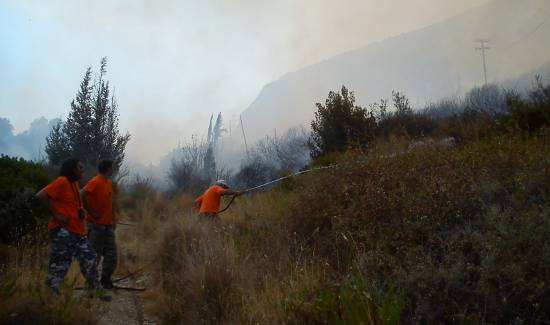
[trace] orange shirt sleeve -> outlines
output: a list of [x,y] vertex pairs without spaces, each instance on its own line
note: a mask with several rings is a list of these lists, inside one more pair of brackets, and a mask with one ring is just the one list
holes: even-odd
[[84,188],[85,192],[90,193],[94,192],[95,188],[96,190],[97,184],[98,182],[96,177],[94,177],[86,184]]
[[63,178],[59,177],[57,178],[42,189],[51,199],[57,199],[60,197],[63,190]]

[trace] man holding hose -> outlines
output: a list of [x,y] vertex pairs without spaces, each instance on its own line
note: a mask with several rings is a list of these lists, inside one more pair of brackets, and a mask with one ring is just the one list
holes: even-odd
[[238,196],[242,195],[244,192],[229,189],[227,183],[223,180],[218,180],[201,195],[195,201],[196,208],[199,210],[199,218],[202,220],[219,220],[218,213],[220,209],[221,199],[222,196],[232,196],[230,195]]

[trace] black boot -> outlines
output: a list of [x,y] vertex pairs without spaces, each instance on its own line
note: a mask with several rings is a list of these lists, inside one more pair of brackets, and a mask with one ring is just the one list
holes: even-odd
[[102,277],[101,280],[101,284],[102,288],[107,289],[113,289],[114,286],[112,281],[111,278],[112,277]]
[[106,294],[103,288],[99,287],[99,286],[96,279],[96,282],[91,284],[89,283],[86,284],[85,288],[88,298],[92,298],[90,299],[96,298],[100,299],[100,300],[109,302],[112,300],[112,296],[108,294]]
[[108,302],[112,301],[112,296],[108,294],[105,293],[104,289],[100,288],[98,289],[89,289],[88,292],[88,297],[91,298],[97,298],[100,300]]

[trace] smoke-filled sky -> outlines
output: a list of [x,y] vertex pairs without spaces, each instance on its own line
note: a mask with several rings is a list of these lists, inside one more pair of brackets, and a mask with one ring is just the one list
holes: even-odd
[[66,116],[86,67],[91,65],[96,72],[101,56],[109,57],[108,77],[118,99],[122,130],[131,132],[132,138],[128,146],[128,158],[155,163],[163,155],[193,134],[205,134],[210,114],[221,111],[227,124],[251,103],[264,85],[287,73],[347,51],[440,21],[482,4],[488,0],[302,0],[174,0],[152,1],[138,0],[50,1],[0,0],[0,117],[8,118],[18,132],[24,131],[35,118],[43,116],[49,119]]

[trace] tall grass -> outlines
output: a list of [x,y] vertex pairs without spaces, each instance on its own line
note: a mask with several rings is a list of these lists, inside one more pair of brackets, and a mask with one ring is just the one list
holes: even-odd
[[284,183],[270,191],[240,197],[218,224],[201,223],[190,208],[192,197],[180,198],[166,205],[171,207],[158,218],[158,209],[143,207],[149,214],[141,216],[156,230],[147,244],[156,260],[153,270],[157,303],[153,311],[167,323],[307,323],[378,324],[460,322],[516,322],[535,323],[549,320],[549,246],[545,244],[550,234],[550,132],[544,130],[532,136],[508,135],[492,137],[455,147],[430,144],[408,150],[402,140],[395,141],[396,155],[387,155],[393,143],[381,143],[367,152],[350,151],[334,158],[340,167],[318,174],[312,174]]
[[47,260],[48,248],[46,244],[42,244],[34,238],[24,238],[15,246],[3,247],[3,258],[0,262],[0,324],[90,324],[96,324],[97,308],[90,299],[86,298],[81,292],[77,293],[72,288],[81,282],[77,265],[73,265],[66,278],[65,283],[61,288],[59,295],[54,295],[44,285],[45,274],[47,267]]

